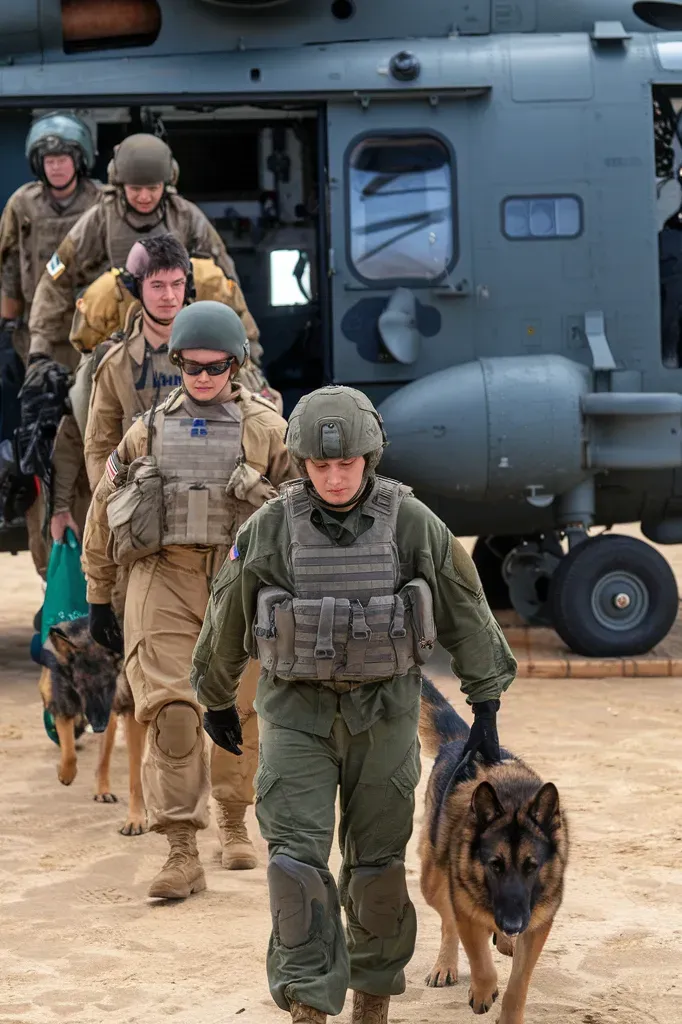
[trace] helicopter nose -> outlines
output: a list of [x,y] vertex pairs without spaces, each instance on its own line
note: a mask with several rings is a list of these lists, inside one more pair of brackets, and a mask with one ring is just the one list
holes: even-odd
[[382,458],[381,472],[418,488],[468,500],[482,500],[488,485],[488,429],[486,392],[482,364],[473,362],[435,373],[413,382],[390,396],[379,406],[389,442]]

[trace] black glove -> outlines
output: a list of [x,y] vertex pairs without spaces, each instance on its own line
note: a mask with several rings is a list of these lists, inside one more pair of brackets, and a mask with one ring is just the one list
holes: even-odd
[[470,752],[472,759],[477,752],[484,763],[500,763],[500,750],[496,722],[496,714],[500,706],[500,700],[488,700],[473,703],[474,722],[462,754],[462,762]]
[[222,710],[207,710],[204,714],[204,729],[214,742],[222,748],[236,755],[242,755],[240,746],[243,742],[241,725],[236,707],[232,707]]
[[35,352],[28,355],[27,363],[28,367],[33,365],[44,360],[50,360],[50,358],[47,354],[40,352]]
[[123,655],[123,639],[120,627],[112,608],[111,604],[89,604],[89,630],[93,639],[103,647],[115,654]]

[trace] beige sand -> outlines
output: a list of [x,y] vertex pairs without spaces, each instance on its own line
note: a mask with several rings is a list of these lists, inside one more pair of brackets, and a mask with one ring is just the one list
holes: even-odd
[[[38,672],[26,655],[31,630],[25,627],[41,600],[28,555],[0,558],[0,1021],[15,1024],[164,1022],[172,1018],[185,1024],[256,1024],[288,1020],[270,1001],[263,965],[269,927],[264,844],[259,840],[260,868],[246,873],[226,873],[212,857],[217,844],[213,828],[202,835],[200,846],[208,868],[208,892],[179,905],[153,906],[145,900],[146,883],[162,861],[165,847],[161,837],[124,838],[117,833],[126,805],[99,805],[92,802],[92,782],[98,739],[85,735],[75,784],[65,789],[56,780],[57,749],[45,736],[36,686]],[[679,679],[602,681],[518,680],[505,703],[499,726],[503,741],[558,785],[571,820],[573,844],[566,899],[532,982],[527,1024],[678,1024],[682,1010],[682,915],[682,692]],[[391,1024],[457,1024],[474,1019],[466,1001],[468,968],[462,955],[460,985],[446,990],[426,990],[422,983],[440,944],[438,917],[422,903],[414,838],[408,855],[408,876],[420,923],[417,951],[407,970],[407,992],[392,1005]],[[125,750],[120,741],[114,753],[113,788],[124,802],[127,784]],[[460,709],[456,684],[435,673]],[[418,824],[430,762],[425,760],[419,795]],[[503,985],[510,961],[496,955]],[[349,1021],[349,1003],[338,1021]]]

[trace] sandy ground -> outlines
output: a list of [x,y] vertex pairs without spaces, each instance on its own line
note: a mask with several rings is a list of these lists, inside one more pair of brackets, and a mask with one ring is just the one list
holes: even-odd
[[[102,806],[91,801],[98,738],[84,736],[77,779],[69,789],[59,785],[56,776],[57,750],[43,732],[36,668],[27,657],[31,629],[26,627],[42,598],[27,555],[0,557],[0,1022],[23,1024],[180,1021],[184,1024],[257,1024],[288,1020],[270,1001],[263,962],[269,927],[264,844],[258,839],[261,866],[250,873],[226,873],[214,858],[217,842],[213,827],[201,836],[200,846],[207,868],[209,891],[178,905],[149,905],[145,886],[164,859],[165,841],[156,835],[125,839],[116,832],[124,820],[127,779],[125,750],[119,738],[113,760],[113,785],[123,804]],[[682,941],[682,780],[680,769],[682,690],[678,679],[516,681],[499,718],[502,741],[558,786],[572,826],[572,849],[565,901],[533,979],[527,1014],[527,1024],[678,1024],[682,1011],[681,945]],[[408,854],[408,877],[419,918],[418,948],[407,970],[407,992],[392,1003],[391,1024],[458,1024],[473,1019],[466,998],[468,967],[462,954],[459,986],[431,991],[422,985],[439,947],[439,921],[419,895],[415,832]],[[423,794],[431,762],[425,759],[418,801],[417,827],[421,821]],[[432,672],[460,708],[456,684]],[[503,986],[511,962],[495,954]],[[338,1021],[351,1019],[349,1001]]]

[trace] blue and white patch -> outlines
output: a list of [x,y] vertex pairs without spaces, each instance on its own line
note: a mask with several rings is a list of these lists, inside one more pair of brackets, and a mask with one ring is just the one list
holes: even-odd
[[229,559],[233,561],[239,559],[240,555],[236,543],[234,543],[229,552]]
[[53,280],[57,280],[63,273],[66,269],[66,268],[56,251],[46,265],[47,272]]

